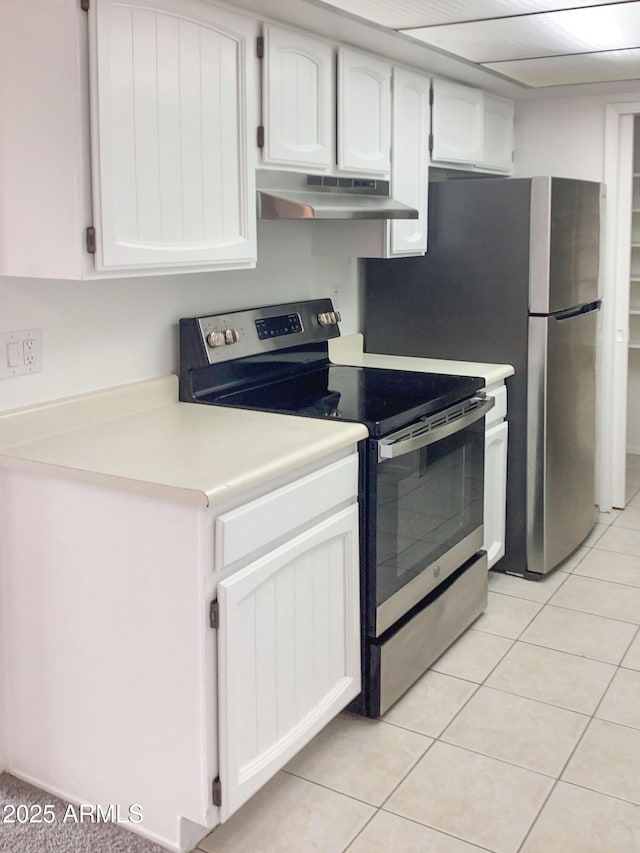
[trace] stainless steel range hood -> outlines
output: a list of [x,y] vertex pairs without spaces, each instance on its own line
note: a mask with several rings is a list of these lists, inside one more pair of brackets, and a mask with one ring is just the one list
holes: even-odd
[[298,173],[263,169],[256,172],[258,199],[258,217],[265,219],[296,220],[301,219],[345,220],[356,219],[417,219],[419,211],[389,197],[389,181],[366,178],[320,175],[307,175]]

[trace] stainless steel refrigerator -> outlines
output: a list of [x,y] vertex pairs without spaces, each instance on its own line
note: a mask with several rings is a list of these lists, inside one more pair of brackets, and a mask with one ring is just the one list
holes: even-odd
[[598,284],[600,185],[591,182],[545,177],[526,179],[452,179],[430,184],[428,253],[420,258],[366,261],[364,284],[366,351],[487,362],[512,363],[516,374],[507,380],[509,435],[507,475],[506,554],[494,568],[534,579],[552,570],[587,537],[596,520],[595,493],[595,351],[599,303]]

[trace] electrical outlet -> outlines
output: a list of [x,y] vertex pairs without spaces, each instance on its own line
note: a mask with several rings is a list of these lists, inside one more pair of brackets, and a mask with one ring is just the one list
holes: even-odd
[[35,341],[33,338],[28,338],[23,341],[23,359],[25,366],[32,368],[36,365],[37,359]]
[[40,329],[30,329],[0,333],[0,379],[10,378],[26,374],[41,372],[43,368],[42,359],[42,334]]

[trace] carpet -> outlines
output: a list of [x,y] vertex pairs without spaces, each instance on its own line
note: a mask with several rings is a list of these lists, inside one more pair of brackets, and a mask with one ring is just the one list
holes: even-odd
[[78,806],[73,806],[4,772],[0,777],[0,853],[167,853],[166,848],[145,840],[114,823],[75,821],[79,817]]

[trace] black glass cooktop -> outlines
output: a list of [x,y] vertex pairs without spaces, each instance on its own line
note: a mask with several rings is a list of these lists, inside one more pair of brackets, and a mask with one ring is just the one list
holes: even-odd
[[431,414],[470,396],[485,385],[480,378],[325,364],[323,366],[295,376],[263,383],[256,386],[200,395],[199,400],[206,403],[312,417],[328,418],[364,423],[375,438],[407,425],[421,416]]

